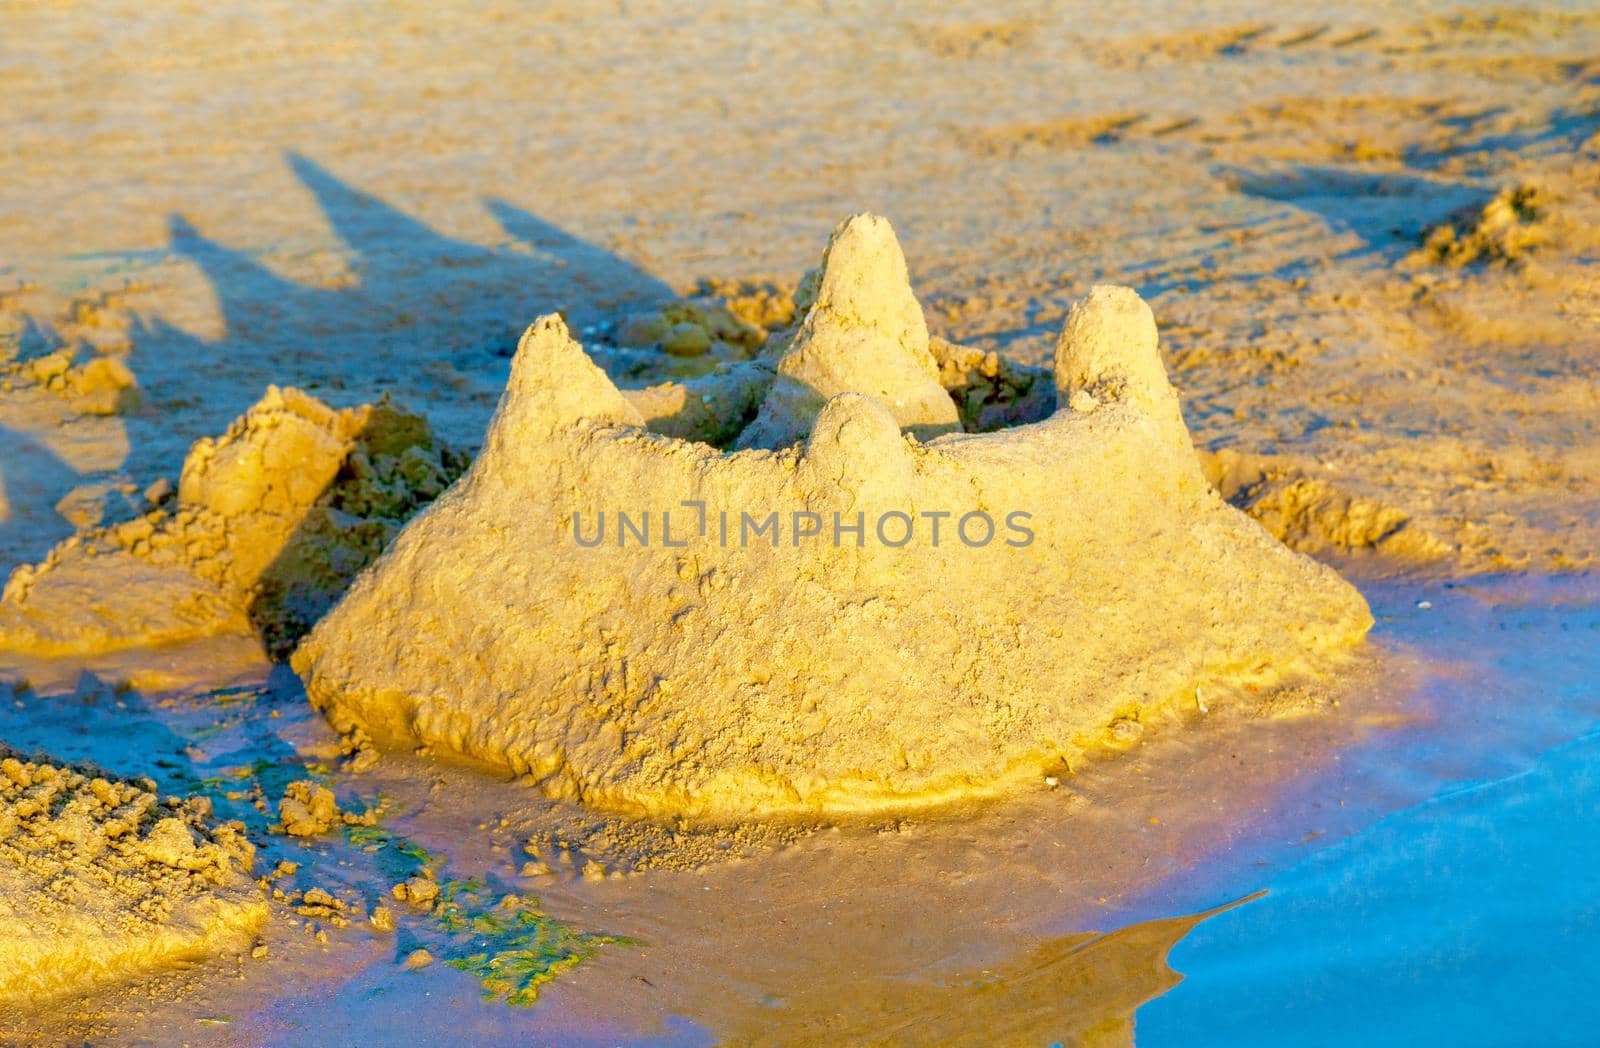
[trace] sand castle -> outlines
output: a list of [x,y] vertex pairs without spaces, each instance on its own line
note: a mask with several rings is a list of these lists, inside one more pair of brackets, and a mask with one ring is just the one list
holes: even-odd
[[1060,772],[1120,725],[1198,702],[1202,686],[1265,682],[1317,671],[1361,638],[1373,622],[1363,598],[1331,570],[1287,549],[1217,495],[1204,479],[1159,356],[1153,314],[1131,289],[1098,286],[1069,313],[1055,356],[1053,413],[1039,421],[989,433],[961,433],[889,223],[860,215],[836,230],[822,268],[802,286],[800,323],[721,381],[739,387],[738,418],[709,409],[700,421],[736,431],[731,452],[674,434],[673,413],[640,411],[665,397],[690,402],[687,388],[624,395],[551,315],[525,333],[482,452],[461,480],[416,518],[307,637],[292,658],[313,702],[342,730],[456,751],[532,777],[550,795],[633,816],[711,819],[892,809],[995,793]]
[[17,568],[0,592],[0,653],[61,657],[167,644],[226,634],[258,633],[270,650],[284,653],[337,598],[352,577],[378,554],[408,516],[445,488],[465,462],[434,439],[425,420],[385,402],[337,411],[298,389],[273,387],[220,437],[198,440],[186,458],[177,488],[140,517],[72,537],[53,549],[41,564]]

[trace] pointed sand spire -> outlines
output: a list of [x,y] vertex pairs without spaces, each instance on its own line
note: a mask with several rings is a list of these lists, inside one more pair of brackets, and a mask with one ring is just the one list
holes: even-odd
[[1126,401],[1185,434],[1176,393],[1169,381],[1159,354],[1157,326],[1151,309],[1134,290],[1122,286],[1098,285],[1071,307],[1057,345],[1054,367],[1057,403],[1079,411],[1109,399]]
[[807,436],[827,399],[841,393],[862,393],[878,397],[888,406],[897,424],[923,439],[961,429],[955,405],[940,383],[922,310],[911,289],[904,255],[887,219],[863,213],[846,220],[835,231],[826,250],[809,311],[777,366],[777,377],[756,418],[740,437],[740,447],[780,448]]

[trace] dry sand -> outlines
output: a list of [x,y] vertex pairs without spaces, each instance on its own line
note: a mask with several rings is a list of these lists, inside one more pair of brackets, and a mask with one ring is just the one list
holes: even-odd
[[[1475,567],[1579,567],[1592,556],[1594,275],[1595,18],[1578,4],[1530,11],[1422,3],[1401,17],[1374,3],[1285,19],[1279,11],[1191,12],[1157,25],[1081,10],[948,8],[916,19],[862,7],[709,10],[688,18],[651,6],[475,10],[473,18],[414,8],[254,9],[248,19],[224,5],[168,15],[112,3],[31,5],[14,13],[1,65],[13,115],[11,176],[0,198],[13,354],[31,360],[67,343],[81,357],[114,356],[136,376],[147,415],[82,416],[70,400],[18,375],[3,404],[8,522],[0,528],[0,557],[35,561],[70,527],[54,508],[73,488],[170,478],[191,442],[220,432],[276,382],[354,405],[392,390],[459,445],[479,440],[517,334],[535,314],[560,306],[578,330],[708,277],[775,273],[792,285],[841,211],[870,208],[892,215],[908,244],[935,334],[1042,361],[1068,304],[1095,282],[1131,284],[1153,302],[1199,444],[1285,457],[1312,476],[1406,511]],[[1513,261],[1403,263],[1432,228],[1523,184],[1543,186],[1545,239]]]

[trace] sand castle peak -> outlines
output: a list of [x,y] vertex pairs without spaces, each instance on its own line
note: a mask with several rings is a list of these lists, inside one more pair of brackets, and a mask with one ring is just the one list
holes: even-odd
[[485,449],[541,440],[584,419],[642,425],[641,417],[604,371],[597,367],[570,334],[563,319],[555,313],[539,317],[523,334],[513,357],[508,382],[490,429],[490,440]]
[[1087,296],[1071,306],[1056,346],[1054,376],[1058,403],[1082,411],[1110,398],[1123,399],[1141,408],[1187,439],[1176,392],[1172,388],[1159,354],[1157,327],[1153,313],[1140,296],[1130,288],[1096,284]]
[[819,269],[816,289],[805,322],[814,329],[828,327],[868,327],[898,342],[911,356],[933,362],[927,351],[929,337],[924,314],[911,288],[907,263],[893,227],[887,219],[871,213],[862,213],[845,220],[832,232]]
[[842,393],[830,399],[820,413],[805,446],[801,462],[801,483],[809,504],[849,507],[860,505],[886,506],[904,504],[910,492],[912,467],[906,441],[892,412],[879,398],[859,393]]
[[779,448],[805,437],[826,400],[839,393],[863,393],[884,400],[900,427],[925,440],[960,428],[957,410],[940,383],[923,312],[911,288],[905,258],[889,221],[879,216],[860,213],[836,227],[822,261],[800,296],[806,312],[776,363],[777,376],[754,421],[740,436],[739,447]]

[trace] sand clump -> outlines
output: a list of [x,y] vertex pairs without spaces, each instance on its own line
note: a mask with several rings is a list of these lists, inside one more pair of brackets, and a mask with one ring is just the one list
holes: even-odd
[[997,353],[959,345],[940,338],[930,338],[930,350],[938,365],[941,384],[956,402],[963,429],[969,432],[984,432],[1043,419],[1053,412],[1055,405],[1055,389],[1049,370],[1017,363]]
[[76,410],[89,415],[124,415],[138,411],[144,402],[136,377],[120,356],[96,355],[80,364],[75,363],[76,354],[72,348],[63,348],[16,366],[16,370],[47,390],[69,399]]
[[1486,205],[1463,209],[1449,216],[1426,233],[1422,247],[1413,254],[1413,260],[1458,267],[1482,263],[1517,264],[1552,239],[1549,195],[1535,184],[1519,184],[1502,189]]
[[279,827],[284,834],[295,837],[312,837],[328,833],[343,826],[370,826],[376,823],[375,812],[354,813],[342,811],[332,790],[310,780],[298,780],[288,785],[278,807]]
[[0,745],[0,919],[7,929],[0,939],[0,999],[41,995],[182,959],[192,959],[229,948],[246,949],[269,915],[268,902],[249,878],[254,852],[241,824],[212,822],[207,803],[158,797],[153,783],[125,781],[20,755]]
[[770,282],[756,281],[705,280],[691,296],[673,301],[649,311],[632,314],[616,325],[611,339],[620,347],[662,351],[680,360],[678,367],[692,374],[695,368],[680,362],[694,357],[715,363],[748,359],[760,351],[772,331],[788,327],[793,321],[795,306],[792,295]]
[[959,434],[955,402],[944,393],[894,236],[883,219],[859,218],[841,227],[783,358],[801,360],[778,377],[734,453],[648,432],[639,413],[553,316],[540,319],[525,334],[480,457],[448,492],[416,518],[300,646],[292,660],[314,702],[340,730],[452,750],[527,773],[549,794],[625,815],[719,818],[897,808],[992,793],[1064,768],[1119,723],[1153,717],[1210,681],[1270,681],[1318,670],[1361,638],[1372,621],[1362,597],[1329,569],[1289,550],[1217,495],[1203,475],[1157,353],[1155,320],[1133,291],[1098,287],[1068,316],[1051,375],[1058,405],[1044,421],[986,434]]
[[197,441],[185,460],[177,490],[151,489],[159,504],[130,520],[75,536],[56,547],[40,565],[18,567],[0,594],[0,650],[55,657],[155,645],[229,633],[259,632],[270,651],[284,652],[337,597],[349,579],[378,554],[412,512],[447,487],[465,462],[434,439],[425,420],[385,402],[339,411],[298,390],[273,388],[222,436]]
[[1314,556],[1375,552],[1403,565],[1434,563],[1454,555],[1454,547],[1418,524],[1405,510],[1378,500],[1355,495],[1326,480],[1308,474],[1304,469],[1271,456],[1249,455],[1227,450],[1202,456],[1202,468],[1224,499],[1246,512],[1277,539],[1292,548]]
[[[622,391],[650,431],[724,447],[730,446],[760,409],[775,379],[774,361],[763,351],[776,340],[783,340],[796,321],[795,293],[766,280],[704,280],[694,295],[624,319],[608,336],[617,346],[596,345],[593,359],[620,381],[634,380],[648,383],[639,388],[627,388]],[[686,345],[709,347],[684,356]],[[689,329],[697,331],[686,344],[680,340]]]
[[417,909],[430,910],[438,898],[440,890],[436,881],[424,876],[416,876],[394,885],[391,890],[392,897],[397,901],[404,902]]

